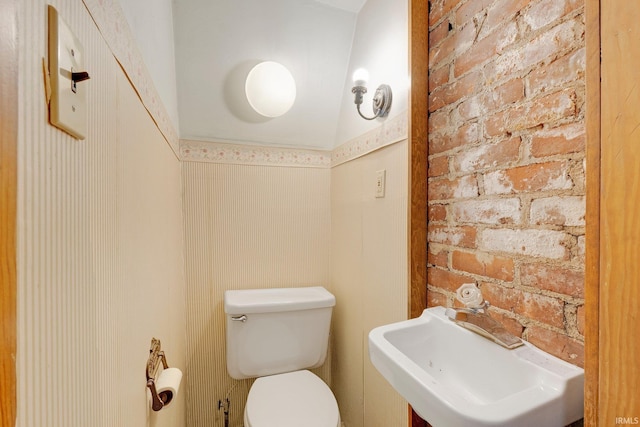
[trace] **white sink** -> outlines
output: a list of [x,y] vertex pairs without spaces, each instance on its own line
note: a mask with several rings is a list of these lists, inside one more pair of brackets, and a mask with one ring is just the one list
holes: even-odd
[[527,426],[562,427],[583,418],[583,393],[584,371],[541,350],[527,342],[515,349],[509,350],[456,324],[445,316],[445,307],[427,308],[419,318],[379,327],[369,333],[369,353],[372,363],[384,377],[412,406],[414,411],[434,427],[466,427],[483,426],[523,427]]

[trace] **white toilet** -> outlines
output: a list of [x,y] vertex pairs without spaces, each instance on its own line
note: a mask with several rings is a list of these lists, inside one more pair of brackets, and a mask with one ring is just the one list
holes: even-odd
[[340,427],[340,418],[337,403],[333,394],[324,381],[308,370],[322,365],[326,357],[332,309],[335,304],[335,297],[322,287],[308,287],[225,291],[224,306],[226,316],[227,370],[234,379],[257,378],[250,390],[244,413],[244,427]]

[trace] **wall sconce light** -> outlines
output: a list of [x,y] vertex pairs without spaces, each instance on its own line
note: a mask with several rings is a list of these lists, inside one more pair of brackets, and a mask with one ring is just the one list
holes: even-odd
[[267,61],[258,64],[250,70],[247,76],[245,84],[245,93],[248,101],[252,108],[258,113],[263,116],[271,118],[279,117],[284,114],[292,107],[296,97],[296,85],[293,77],[287,68],[277,62]]
[[392,92],[390,86],[383,84],[377,88],[373,98],[373,107],[374,117],[367,117],[361,113],[360,106],[363,101],[363,96],[367,91],[366,85],[369,75],[365,69],[361,68],[356,70],[353,75],[354,86],[351,92],[355,94],[354,104],[356,104],[359,115],[366,120],[371,120],[388,115],[392,101]]

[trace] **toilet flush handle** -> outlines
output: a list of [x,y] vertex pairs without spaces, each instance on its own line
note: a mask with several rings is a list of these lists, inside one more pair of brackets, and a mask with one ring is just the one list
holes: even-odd
[[247,320],[247,316],[243,314],[244,315],[236,316],[232,316],[231,319],[233,321],[239,321],[244,323]]

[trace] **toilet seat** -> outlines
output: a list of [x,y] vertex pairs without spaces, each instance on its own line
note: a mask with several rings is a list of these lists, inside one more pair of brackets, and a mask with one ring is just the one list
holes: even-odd
[[308,370],[287,373],[258,378],[251,387],[246,404],[244,417],[245,427],[339,427],[340,420],[337,402],[333,394],[324,381]]

